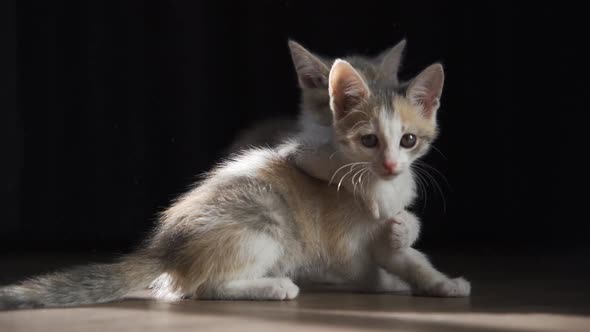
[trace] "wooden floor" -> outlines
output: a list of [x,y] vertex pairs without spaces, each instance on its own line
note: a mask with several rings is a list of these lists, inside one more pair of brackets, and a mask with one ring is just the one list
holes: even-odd
[[[473,282],[473,297],[465,299],[443,299],[384,294],[357,294],[330,292],[303,292],[297,300],[286,302],[184,301],[173,303],[155,302],[145,294],[139,294],[123,302],[81,308],[32,310],[0,312],[0,332],[17,331],[29,332],[40,331],[142,331],[311,331],[481,331],[590,331],[590,289],[586,255],[564,253],[558,256],[501,256],[491,254],[466,256],[457,254],[436,260],[443,270],[455,275],[462,271]],[[83,261],[81,257],[59,256],[12,256],[0,256],[1,283],[11,282],[20,277]]]

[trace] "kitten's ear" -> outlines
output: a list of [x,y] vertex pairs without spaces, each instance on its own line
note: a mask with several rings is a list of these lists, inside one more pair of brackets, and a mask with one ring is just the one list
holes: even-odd
[[326,88],[328,84],[329,67],[324,62],[295,41],[289,40],[288,44],[290,49],[291,55],[298,77],[301,88]]
[[339,120],[365,100],[369,96],[370,92],[368,86],[360,75],[348,62],[337,59],[332,66],[329,76],[329,84],[330,106],[334,114],[335,119]]
[[440,98],[441,98],[444,81],[444,71],[442,65],[437,63],[428,67],[412,80],[407,90],[406,95],[412,104],[421,108],[424,116],[429,119],[433,117],[440,105]]
[[406,41],[407,40],[403,39],[394,46],[377,56],[380,66],[380,72],[384,75],[389,75],[396,85],[398,82],[398,74],[406,45]]

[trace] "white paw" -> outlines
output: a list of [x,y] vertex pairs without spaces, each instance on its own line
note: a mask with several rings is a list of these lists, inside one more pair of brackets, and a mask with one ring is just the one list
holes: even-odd
[[262,299],[273,300],[289,300],[293,299],[297,297],[299,293],[299,287],[292,282],[290,278],[279,278],[264,287],[263,292]]
[[392,249],[398,250],[410,247],[415,241],[417,237],[418,228],[417,221],[413,216],[405,212],[397,214],[393,219],[388,220],[386,225],[388,232],[389,242]]
[[455,278],[453,279],[446,279],[440,282],[439,282],[429,289],[424,291],[423,295],[433,296],[440,297],[465,297],[469,296],[471,291],[471,287],[470,282],[462,278]]

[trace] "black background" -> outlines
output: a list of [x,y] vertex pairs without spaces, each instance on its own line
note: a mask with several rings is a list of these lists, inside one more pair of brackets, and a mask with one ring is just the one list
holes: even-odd
[[439,115],[442,133],[435,146],[443,153],[432,152],[426,160],[444,174],[449,184],[433,171],[446,199],[444,206],[435,186],[417,208],[424,220],[422,246],[465,249],[518,247],[555,250],[586,245],[589,218],[582,213],[588,197],[582,158],[586,154],[588,59],[583,53],[588,39],[584,10],[564,4],[518,5],[493,1],[474,4],[414,1],[352,2],[254,1],[250,2],[142,1],[22,1],[3,3],[3,82],[0,127],[2,134],[2,204],[0,248],[11,251],[42,250],[127,250],[138,243],[153,225],[157,215],[201,173],[209,169],[241,128],[273,115],[296,114],[299,94],[286,42],[291,37],[319,54],[335,57],[353,53],[374,54],[406,37],[408,42],[402,77],[409,78],[431,62],[442,61],[448,74]]

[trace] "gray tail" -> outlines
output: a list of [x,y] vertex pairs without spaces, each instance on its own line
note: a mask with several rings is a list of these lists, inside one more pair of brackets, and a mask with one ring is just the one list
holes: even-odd
[[128,256],[115,263],[109,264],[98,264],[75,267],[65,271],[36,277],[15,285],[0,288],[0,310],[21,309],[47,307],[63,307],[110,302],[121,298],[133,291],[147,288],[151,282],[162,273],[158,260],[137,256]]

